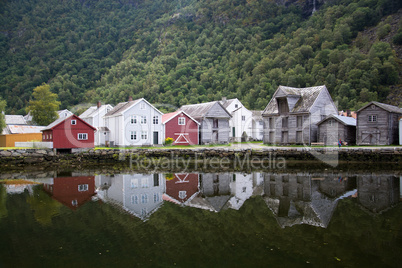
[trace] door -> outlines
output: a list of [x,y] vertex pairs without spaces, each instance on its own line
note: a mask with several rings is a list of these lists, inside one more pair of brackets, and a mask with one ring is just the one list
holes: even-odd
[[153,132],[153,144],[158,144],[158,132]]
[[235,134],[235,127],[232,127],[232,137],[233,137],[237,136]]
[[212,133],[212,143],[218,143],[218,131],[214,130]]

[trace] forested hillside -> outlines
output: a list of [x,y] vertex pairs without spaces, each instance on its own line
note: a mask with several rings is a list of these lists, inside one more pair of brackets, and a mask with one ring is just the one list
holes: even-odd
[[400,1],[396,0],[319,0],[315,3],[311,1],[237,0],[119,0],[71,0],[67,1],[53,0],[9,0],[0,2],[0,94],[7,102],[7,113],[24,113],[33,89],[43,83],[49,83],[53,92],[58,94],[63,108],[71,108],[79,103],[100,101],[115,104],[128,98],[144,97],[151,102],[179,106],[185,104],[237,97],[250,109],[264,109],[278,85],[301,87],[325,84],[341,109],[357,109],[365,102],[373,100],[383,101],[396,105],[401,104],[401,51],[402,38]]

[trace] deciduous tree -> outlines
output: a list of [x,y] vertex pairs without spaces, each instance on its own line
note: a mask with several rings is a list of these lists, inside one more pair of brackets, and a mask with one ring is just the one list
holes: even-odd
[[33,89],[33,99],[29,101],[29,105],[26,110],[28,113],[30,112],[33,118],[32,119],[36,124],[45,126],[51,123],[58,118],[57,110],[59,109],[60,103],[57,99],[57,94],[50,92],[50,86],[45,83]]

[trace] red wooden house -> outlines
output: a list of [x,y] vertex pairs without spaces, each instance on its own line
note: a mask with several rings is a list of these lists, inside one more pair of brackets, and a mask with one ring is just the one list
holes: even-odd
[[94,148],[94,133],[96,129],[77,116],[73,115],[67,118],[60,118],[52,123],[42,130],[42,142],[53,142],[53,148],[58,149],[86,148]]
[[185,112],[180,110],[175,112],[162,115],[162,122],[165,128],[165,139],[169,137],[174,139],[173,144],[176,145],[197,145],[199,142],[199,123]]
[[166,195],[170,197],[166,200],[179,204],[183,204],[187,201],[192,199],[199,191],[199,174],[193,173],[181,173],[177,174],[174,174],[174,178],[166,181]]
[[91,199],[93,195],[95,195],[95,176],[78,176],[76,177],[57,177],[53,179],[53,183],[44,184],[44,190],[49,193],[52,197],[54,199],[66,206],[72,209],[75,209],[82,205]]

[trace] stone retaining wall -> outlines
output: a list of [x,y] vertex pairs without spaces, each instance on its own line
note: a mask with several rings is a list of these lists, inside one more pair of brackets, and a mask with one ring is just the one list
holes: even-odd
[[52,165],[74,165],[97,164],[108,163],[112,164],[128,162],[138,162],[139,160],[156,159],[164,159],[174,161],[178,159],[190,159],[196,161],[201,161],[207,159],[224,159],[229,161],[236,160],[264,161],[279,160],[320,160],[324,162],[337,161],[354,161],[402,163],[402,147],[387,147],[371,148],[357,147],[343,148],[339,149],[335,147],[312,148],[308,147],[283,148],[279,147],[272,148],[268,147],[260,150],[223,148],[216,148],[162,149],[128,149],[124,150],[116,149],[109,149],[91,150],[69,154],[57,154],[51,149],[24,149],[0,150],[0,168],[6,168],[12,166],[41,165],[43,166]]

